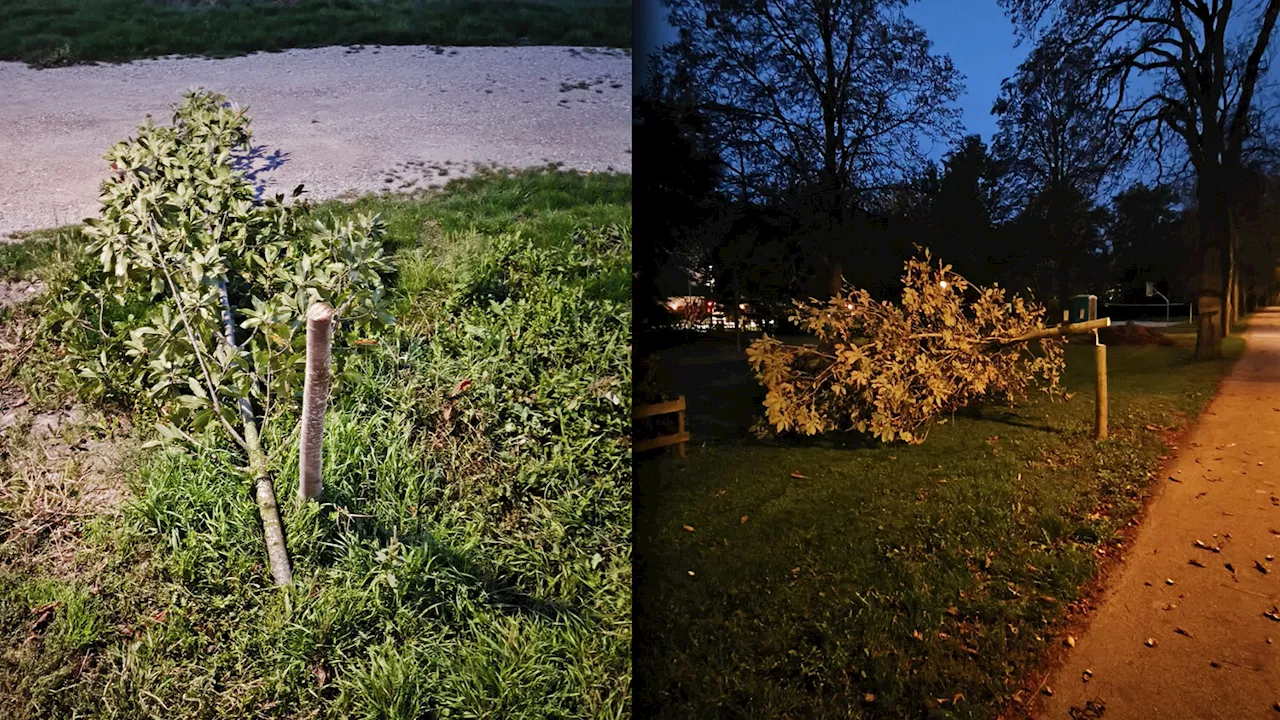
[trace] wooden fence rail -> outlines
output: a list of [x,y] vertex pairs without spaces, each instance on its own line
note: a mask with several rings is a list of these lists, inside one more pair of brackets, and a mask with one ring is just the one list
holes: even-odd
[[669,414],[677,414],[677,433],[639,441],[633,445],[635,452],[642,452],[672,445],[678,445],[680,457],[686,457],[686,449],[685,444],[690,441],[691,435],[686,429],[685,424],[686,400],[682,394],[677,399],[660,403],[636,406],[633,413],[633,420],[639,420]]

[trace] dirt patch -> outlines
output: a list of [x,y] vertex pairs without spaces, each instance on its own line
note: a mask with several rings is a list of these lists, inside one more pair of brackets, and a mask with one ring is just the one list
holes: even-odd
[[1108,345],[1129,345],[1133,346],[1150,345],[1172,346],[1177,344],[1174,339],[1157,330],[1130,322],[1122,325],[1113,326],[1099,330],[1099,338],[1102,343]]
[[34,298],[42,293],[46,287],[40,280],[19,280],[17,281],[0,281],[0,308],[18,304]]
[[88,522],[95,517],[116,511],[128,495],[123,474],[136,443],[128,442],[132,429],[127,420],[109,418],[74,405],[43,412],[32,409],[26,393],[14,383],[0,384],[0,561],[14,566],[39,566],[44,573],[72,573],[82,544],[80,538]]

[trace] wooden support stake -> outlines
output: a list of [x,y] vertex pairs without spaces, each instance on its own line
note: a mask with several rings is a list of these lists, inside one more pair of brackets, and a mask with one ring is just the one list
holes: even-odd
[[1103,440],[1108,437],[1108,397],[1106,357],[1106,346],[1099,342],[1095,346],[1096,386],[1096,439]]
[[334,312],[326,303],[315,303],[307,310],[306,365],[303,398],[303,411],[299,450],[299,496],[302,501],[318,498],[322,492],[322,452],[324,419],[329,394],[331,349],[330,332]]
[[[678,424],[677,433],[682,436],[686,434],[685,423],[685,410],[682,408],[678,413]],[[678,451],[681,458],[687,457],[686,446],[684,442],[678,444]]]

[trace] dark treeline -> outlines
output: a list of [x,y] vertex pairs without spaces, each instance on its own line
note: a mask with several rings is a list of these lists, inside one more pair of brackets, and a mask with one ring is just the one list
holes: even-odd
[[[782,309],[790,298],[828,295],[844,282],[884,296],[893,293],[904,260],[922,245],[972,280],[1031,292],[1055,311],[1070,294],[1091,293],[1115,301],[1143,301],[1148,281],[1175,302],[1195,302],[1206,316],[1198,349],[1202,357],[1214,357],[1227,320],[1268,299],[1275,286],[1280,185],[1262,100],[1269,44],[1280,0],[1233,9],[1230,3],[1172,0],[1001,0],[1012,21],[1032,48],[1006,81],[993,108],[999,130],[988,142],[961,129],[955,105],[963,80],[947,56],[935,53],[924,31],[907,18],[902,0],[670,0],[668,5],[681,39],[664,50],[636,104],[638,146],[650,155],[650,249],[639,264],[638,297],[648,294],[649,321],[662,322],[661,298],[684,293],[690,277],[703,279],[701,291],[728,305]],[[951,147],[939,163],[929,159],[923,145],[933,142]]]

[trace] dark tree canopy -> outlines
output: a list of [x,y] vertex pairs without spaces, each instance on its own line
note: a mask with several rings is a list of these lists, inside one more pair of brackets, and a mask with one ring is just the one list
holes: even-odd
[[[959,92],[959,77],[948,57],[934,54],[925,33],[904,15],[905,0],[668,0],[671,23],[680,30],[681,39],[671,50],[676,63],[705,94],[704,104],[726,171],[726,186],[742,197],[804,198],[791,212],[808,220],[818,252],[839,272],[840,245],[850,242],[847,224],[868,189],[894,184],[923,157],[917,144],[922,133],[945,135],[953,131],[957,115],[952,105]],[[803,197],[788,191],[805,188]]]
[[1244,152],[1260,123],[1253,106],[1259,78],[1266,72],[1266,54],[1280,10],[1280,0],[1236,4],[1231,0],[1001,0],[1001,4],[1026,34],[1055,39],[1065,51],[1087,50],[1098,59],[1096,88],[1125,127],[1128,141],[1144,144],[1160,159],[1172,147],[1195,170],[1199,246],[1201,255],[1200,314],[1196,353],[1203,358],[1220,356],[1222,339],[1235,313],[1232,304],[1235,263],[1229,209]]
[[1120,169],[1120,136],[1111,114],[1094,91],[1095,54],[1088,48],[1068,48],[1054,38],[1045,38],[1032,51],[1013,77],[1006,80],[992,112],[1000,117],[995,149],[1009,169],[1008,191],[1023,206],[1024,227],[1034,229],[1043,249],[1041,256],[1053,273],[1059,305],[1064,308],[1068,297],[1081,289],[1082,273],[1096,270],[1101,249],[1100,214],[1093,201],[1106,181]]

